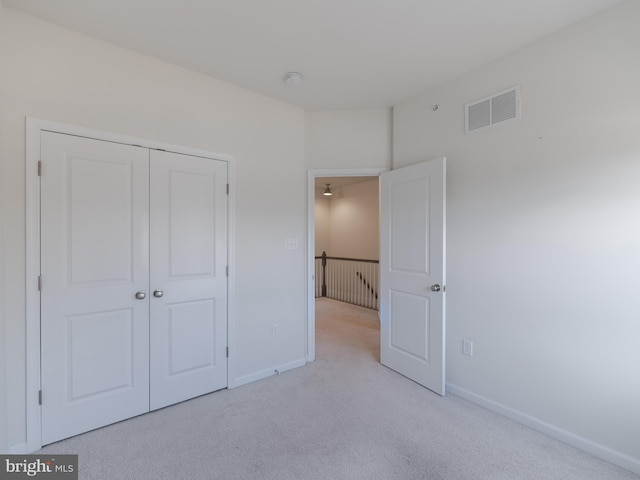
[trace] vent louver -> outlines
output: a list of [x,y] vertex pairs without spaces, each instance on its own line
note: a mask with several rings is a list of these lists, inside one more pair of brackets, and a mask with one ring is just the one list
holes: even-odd
[[520,87],[516,86],[487,97],[465,104],[465,133],[491,126],[495,124],[520,117]]

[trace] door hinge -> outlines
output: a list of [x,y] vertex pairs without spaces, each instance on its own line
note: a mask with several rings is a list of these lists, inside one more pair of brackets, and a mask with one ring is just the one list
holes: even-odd
[[37,175],[40,176],[42,175],[42,161],[38,161],[37,166]]
[[226,275],[228,278],[229,274],[229,267],[227,264],[226,269]]
[[226,358],[229,358],[229,348],[227,345],[226,350]]
[[230,191],[230,185],[228,182],[226,185],[226,194],[229,195]]
[[38,276],[37,285],[38,291],[41,291],[42,289],[42,276]]
[[38,395],[38,404],[41,405],[42,405],[42,390],[39,390]]

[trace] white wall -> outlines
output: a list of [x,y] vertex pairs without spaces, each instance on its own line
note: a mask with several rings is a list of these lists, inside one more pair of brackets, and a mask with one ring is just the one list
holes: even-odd
[[330,210],[331,202],[329,197],[323,195],[324,188],[315,188],[315,195],[314,213],[315,239],[314,245],[315,251],[315,256],[321,256],[324,250],[328,255],[330,251],[330,242],[329,244],[331,222],[330,224]]
[[333,111],[306,111],[305,116],[305,153],[307,168],[311,169],[382,168],[389,168],[391,164],[391,130],[392,116],[391,109],[363,109],[361,110]]
[[379,260],[379,196],[378,177],[372,180],[334,189],[333,195],[330,200],[330,212],[329,249],[327,253],[331,256]]
[[[8,452],[7,429],[6,394],[5,356],[7,345],[4,324],[5,315],[4,313],[5,307],[3,281],[4,275],[0,274],[0,452]],[[4,80],[4,53],[6,45],[3,41],[0,45],[0,113],[4,110],[3,94],[2,96]],[[4,272],[3,265],[3,246],[4,242],[3,227],[3,199],[0,194],[0,272]],[[0,186],[3,178],[3,165],[1,160],[5,157],[3,137],[2,124],[0,120]],[[4,7],[0,0],[0,32],[4,31]]]
[[[447,241],[447,382],[454,391],[555,434],[640,473],[640,183],[640,139],[638,117],[640,110],[640,2],[630,0],[394,107],[394,168],[442,155],[448,156],[447,209],[448,224]],[[519,83],[522,90],[522,119],[465,135],[463,104]],[[462,338],[474,341],[474,357],[461,355]],[[431,111],[434,103],[441,105],[437,112]]]
[[[305,158],[308,169],[331,169],[334,173],[344,169],[391,168],[392,115],[391,108],[339,111],[305,111]],[[327,225],[330,206],[333,200],[328,200],[316,190],[315,195],[315,256],[321,255],[323,250],[334,257],[339,254],[331,253],[336,247],[340,250],[352,250],[350,246],[341,247],[340,243],[331,246],[331,227]],[[375,249],[375,256],[369,258],[378,258],[377,246],[368,245],[364,248],[368,256]],[[336,232],[333,236],[342,236]]]
[[[8,444],[19,448],[25,437],[25,115],[230,154],[236,156],[236,194],[235,343],[231,345],[235,368],[231,382],[242,383],[305,361],[305,250],[284,251],[284,238],[298,238],[303,246],[305,242],[305,212],[304,113],[301,109],[159,61],[112,46],[5,8],[0,41],[4,48],[0,122],[2,134],[2,197],[4,234],[2,246],[4,285],[4,320],[9,374],[0,389],[8,395]],[[271,337],[271,325],[278,322],[280,336]]]
[[370,181],[362,182],[342,187],[332,187],[333,195],[329,197],[323,195],[324,188],[316,188],[315,195],[315,255],[320,256],[324,250],[330,256],[379,260],[379,182],[377,177],[373,177]]

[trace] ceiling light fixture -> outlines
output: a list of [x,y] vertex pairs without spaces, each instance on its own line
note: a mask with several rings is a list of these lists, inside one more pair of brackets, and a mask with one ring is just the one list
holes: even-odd
[[327,182],[326,187],[323,193],[326,196],[331,196],[332,194],[331,190],[330,189],[330,184],[328,183]]
[[298,86],[302,84],[304,78],[302,74],[297,72],[289,72],[284,75],[284,82],[290,87],[294,87]]

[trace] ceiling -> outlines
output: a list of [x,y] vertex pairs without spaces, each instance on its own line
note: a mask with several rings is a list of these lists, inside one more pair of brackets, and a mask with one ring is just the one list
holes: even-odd
[[[388,107],[420,92],[433,87],[616,3],[621,0],[54,0],[0,0],[5,5],[117,45],[188,68],[254,91],[309,109],[347,109]],[[304,75],[303,85],[289,88],[283,81],[284,73],[296,70]]]

